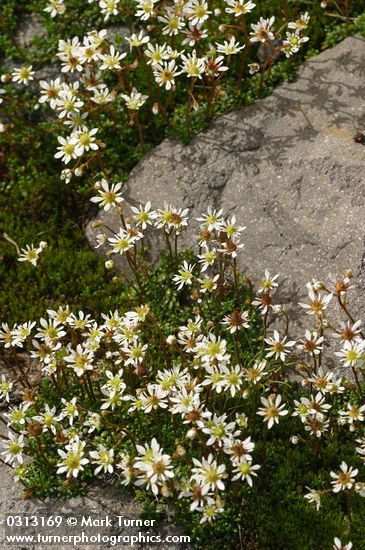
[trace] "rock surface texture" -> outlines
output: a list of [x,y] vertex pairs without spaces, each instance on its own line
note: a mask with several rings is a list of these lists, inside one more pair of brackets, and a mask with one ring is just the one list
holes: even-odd
[[[145,202],[150,199],[153,207],[160,207],[166,201],[180,207],[189,207],[191,219],[198,217],[209,205],[223,209],[226,215],[234,214],[240,224],[248,226],[243,236],[245,247],[240,256],[240,264],[254,280],[260,280],[265,268],[280,275],[284,290],[283,301],[295,302],[306,293],[305,283],[314,277],[323,278],[330,273],[339,274],[348,267],[353,270],[357,284],[356,310],[364,309],[362,295],[364,286],[365,242],[365,146],[354,142],[353,137],[357,130],[365,130],[365,40],[359,37],[350,37],[332,49],[326,51],[306,62],[302,67],[295,82],[282,84],[267,98],[248,108],[232,112],[215,120],[207,131],[195,137],[188,146],[167,139],[148,154],[133,171],[128,181],[128,192],[131,202]],[[108,219],[116,228],[116,219]]]
[[[48,498],[44,501],[34,499],[22,500],[21,496],[22,490],[21,485],[13,481],[10,469],[0,464],[0,548],[4,549],[8,547],[15,550],[63,550],[68,547],[77,550],[104,550],[110,548],[123,548],[123,550],[151,550],[155,549],[168,550],[187,550],[192,547],[186,543],[163,542],[168,537],[174,537],[181,536],[181,531],[176,527],[166,520],[159,524],[154,528],[128,527],[123,524],[124,519],[120,519],[121,525],[119,528],[117,516],[137,520],[141,511],[139,504],[129,496],[122,493],[117,487],[97,485],[90,487],[86,497],[76,497],[66,501]],[[18,545],[5,543],[5,534],[11,534],[33,536],[35,541],[38,535],[82,536],[82,532],[89,536],[107,535],[111,536],[145,536],[132,545],[127,542],[120,544],[113,544],[113,539],[109,538],[110,542],[88,543],[85,537],[83,544],[73,543],[74,539],[70,539],[70,544],[54,542],[48,545],[45,537],[42,543],[29,543],[25,541]],[[42,517],[46,518],[60,516],[64,519],[60,528],[44,528],[33,526],[12,532],[5,527],[6,515],[17,516],[36,516],[40,522]],[[107,518],[115,524],[113,527],[97,526],[92,527],[88,526],[81,527],[82,517],[88,522],[89,515],[93,520]],[[66,526],[68,517],[77,518],[79,524],[75,527]],[[147,537],[160,536],[162,543],[149,543]]]

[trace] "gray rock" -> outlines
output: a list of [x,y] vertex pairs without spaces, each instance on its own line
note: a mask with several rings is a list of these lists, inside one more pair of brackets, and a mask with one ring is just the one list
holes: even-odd
[[47,35],[47,30],[43,27],[40,16],[36,14],[30,14],[22,18],[15,36],[15,41],[16,45],[20,48],[27,48],[32,45],[33,38],[37,37],[41,38]]
[[265,268],[280,273],[286,291],[280,298],[286,303],[296,302],[306,294],[305,283],[314,277],[325,278],[330,272],[340,275],[345,269],[352,268],[355,278],[355,308],[357,312],[365,311],[361,298],[364,287],[365,247],[365,204],[363,198],[365,189],[364,146],[354,142],[353,137],[357,129],[363,129],[365,122],[364,58],[365,54],[365,39],[352,37],[303,64],[295,82],[281,84],[271,96],[243,110],[235,111],[216,119],[207,131],[197,136],[186,146],[176,141],[166,140],[144,157],[132,172],[128,181],[128,194],[132,202],[145,202],[150,199],[154,208],[167,201],[177,206],[190,208],[192,234],[196,225],[194,221],[209,205],[223,209],[226,215],[235,214],[238,221],[247,226],[244,236],[245,247],[240,256],[240,266],[258,282]]
[[[47,550],[61,550],[65,548],[72,547],[78,550],[103,550],[107,548],[117,548],[141,550],[150,550],[157,547],[163,550],[186,550],[192,547],[188,543],[176,543],[164,542],[167,537],[174,537],[181,536],[181,530],[165,520],[161,523],[155,523],[153,527],[140,528],[135,526],[129,527],[124,519],[117,520],[119,515],[128,520],[138,520],[141,511],[140,506],[131,496],[124,494],[114,486],[108,486],[102,487],[98,485],[92,486],[85,497],[76,497],[66,501],[48,498],[43,501],[32,499],[22,500],[20,496],[21,486],[15,485],[9,469],[1,464],[0,469],[0,547],[7,547],[4,535],[22,535],[33,536],[36,543],[25,542],[18,546],[13,545],[10,547],[25,550],[35,550],[41,547]],[[59,529],[36,526],[21,529],[11,530],[6,525],[7,516],[32,516],[48,518],[61,515],[63,522]],[[90,539],[84,538],[83,544],[74,544],[71,538],[69,544],[62,542],[58,543],[56,538],[52,544],[46,544],[52,540],[45,537],[54,535],[65,536],[82,536],[83,531]],[[89,516],[93,520],[107,518],[113,523],[113,527],[91,527],[87,526]],[[124,536],[141,537],[130,545],[127,538],[121,539],[121,543],[116,545],[111,537]],[[77,518],[78,525],[74,527],[67,526],[66,520],[70,517]],[[158,535],[162,542],[158,545],[148,542]],[[109,536],[109,542],[105,539],[100,539],[100,545],[95,538],[99,533],[101,537]],[[38,543],[37,536],[41,534],[44,538]]]
[[[19,550],[36,550],[40,547],[45,550],[61,550],[72,547],[78,550],[103,550],[107,548],[118,548],[140,550],[152,550],[157,547],[163,550],[188,550],[192,548],[189,543],[179,542],[165,542],[167,537],[171,540],[177,540],[178,536],[183,536],[180,529],[172,523],[167,509],[166,519],[161,522],[150,523],[151,527],[143,527],[131,526],[124,520],[139,520],[142,506],[129,495],[115,485],[97,483],[88,488],[87,496],[81,497],[75,497],[65,501],[61,501],[55,498],[48,498],[43,501],[36,499],[22,499],[22,485],[14,482],[11,469],[0,463],[0,548],[6,548],[9,543],[5,539],[5,535],[20,535],[33,536],[35,541],[39,535],[44,537],[56,535],[63,536],[82,536],[83,531],[88,537],[109,535],[109,541],[101,539],[100,544],[94,541],[99,539],[84,539],[83,544],[74,544],[71,538],[69,544],[63,542],[59,543],[55,540],[49,545],[50,539],[44,538],[38,543],[25,542],[18,545],[12,543],[10,547]],[[35,516],[40,523],[42,517],[46,519],[50,517],[61,516],[63,521],[59,528],[53,527],[31,526],[12,530],[6,526],[8,516]],[[89,516],[93,521],[107,517],[113,526],[87,526]],[[126,538],[122,539],[120,544],[116,544],[111,537],[118,536],[138,537],[133,544],[129,544]],[[76,518],[78,523],[73,526],[66,525],[69,517]],[[157,544],[152,541],[155,536],[161,537],[161,543]],[[0,423],[0,433],[4,433],[4,426]],[[83,517],[86,524],[82,525]],[[118,516],[124,516],[119,521]]]

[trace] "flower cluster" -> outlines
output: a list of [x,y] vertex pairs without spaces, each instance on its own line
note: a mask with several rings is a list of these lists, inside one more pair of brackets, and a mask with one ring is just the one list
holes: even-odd
[[[125,37],[122,45],[117,46],[106,29],[90,30],[85,36],[59,40],[57,56],[60,63],[61,76],[54,79],[39,81],[39,97],[36,107],[47,105],[55,114],[59,122],[58,149],[54,157],[73,168],[64,167],[61,178],[69,182],[72,175],[81,176],[94,159],[101,163],[102,150],[105,146],[100,126],[100,115],[106,112],[112,115],[115,125],[125,121],[136,127],[142,144],[144,140],[140,111],[151,112],[162,117],[165,123],[172,108],[174,93],[186,96],[186,127],[190,134],[190,111],[205,106],[207,119],[214,113],[215,103],[225,92],[222,80],[227,72],[239,73],[241,81],[246,64],[248,75],[266,71],[280,55],[289,57],[297,52],[308,39],[305,35],[310,19],[306,11],[294,21],[282,23],[274,17],[255,19],[256,4],[250,1],[228,0],[218,7],[203,0],[191,0],[159,4],[154,0],[137,0],[134,11],[134,17],[138,25],[137,31]],[[36,72],[30,64],[14,68],[12,74],[2,74],[2,81],[26,86],[36,80]],[[106,2],[102,0],[97,4],[105,21],[126,9],[125,5],[117,0]],[[60,17],[67,11],[67,3],[62,0],[51,0],[44,10],[52,17]],[[260,63],[247,63],[250,49],[264,48],[264,60]],[[287,27],[286,38],[280,38],[280,31]]]
[[[168,205],[153,211],[151,204],[133,206],[129,212],[123,201],[122,186],[103,179],[96,186],[96,196],[91,199],[105,209],[115,209],[121,215],[121,229],[113,235],[108,228],[97,236],[98,245],[106,245],[109,258],[123,255],[136,278],[135,292],[141,303],[126,311],[104,313],[98,321],[82,311],[74,312],[67,306],[48,311],[46,318],[10,327],[3,322],[0,337],[7,355],[27,348],[31,359],[40,365],[43,375],[58,397],[52,400],[35,390],[23,370],[25,388],[23,403],[12,405],[13,381],[3,376],[0,386],[0,397],[11,404],[2,418],[10,430],[1,451],[4,462],[12,466],[25,484],[32,457],[36,456],[53,475],[77,481],[80,475],[98,477],[116,473],[122,485],[135,485],[162,500],[172,496],[187,502],[191,513],[200,514],[200,523],[211,522],[225,509],[225,500],[240,487],[252,492],[266,467],[256,450],[257,439],[265,441],[285,425],[293,435],[289,438],[292,444],[310,446],[317,454],[319,446],[340,432],[354,438],[354,466],[342,461],[338,470],[327,472],[329,488],[310,489],[305,498],[320,508],[322,494],[354,491],[365,497],[365,483],[359,480],[364,473],[365,453],[364,425],[365,407],[359,375],[363,376],[363,337],[360,320],[354,321],[347,310],[351,273],[329,282],[311,281],[308,285],[309,302],[300,304],[314,321],[314,330],[306,329],[303,339],[292,340],[280,323],[287,315],[283,305],[275,303],[279,274],[272,276],[267,269],[255,295],[250,279],[239,274],[237,263],[244,227],[211,207],[195,221],[199,223],[196,255],[185,257],[178,252],[178,237],[189,225],[188,211]],[[152,269],[146,267],[146,233],[152,228],[164,232],[173,268],[167,286],[177,295],[191,301],[192,307],[173,332],[165,333],[148,299],[148,287]],[[326,333],[343,348],[337,353],[341,367],[336,372],[323,368]],[[350,319],[338,325],[330,322],[327,313],[334,301]],[[294,370],[302,379],[302,390],[296,393],[289,374]],[[173,424],[174,438],[166,437],[166,427]],[[349,345],[360,357],[349,360]],[[54,445],[43,446],[44,437]],[[137,427],[146,424],[145,434]]]

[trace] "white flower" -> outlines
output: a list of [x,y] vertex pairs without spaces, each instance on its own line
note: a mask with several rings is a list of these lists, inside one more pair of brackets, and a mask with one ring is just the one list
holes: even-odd
[[225,328],[232,334],[245,328],[250,328],[250,323],[249,325],[248,318],[249,314],[246,310],[242,312],[234,311],[229,315],[225,316],[222,321],[222,324],[227,326]]
[[37,247],[36,246],[35,248],[33,244],[29,245],[26,245],[26,247],[22,249],[21,248],[21,253],[19,257],[18,256],[18,261],[23,262],[28,262],[35,266],[36,266],[40,255],[42,251],[46,248],[47,244],[45,241],[41,241]]
[[39,103],[49,102],[51,108],[56,110],[57,104],[57,100],[59,99],[62,88],[61,83],[59,77],[54,80],[50,80],[50,82],[44,81],[46,80],[41,80],[39,83],[41,90],[41,96],[39,99]]
[[172,404],[169,409],[172,414],[180,414],[183,416],[188,413],[199,408],[200,404],[200,399],[199,394],[193,391],[190,392],[184,387],[172,397],[171,396],[170,400]]
[[210,363],[214,361],[222,362],[229,360],[230,356],[226,352],[226,347],[227,343],[226,340],[222,339],[211,333],[209,333],[208,337],[204,337],[201,341],[197,342],[196,348],[196,352],[199,357],[205,362]]
[[30,402],[23,402],[17,407],[10,407],[8,412],[4,413],[4,417],[9,420],[8,425],[18,424],[24,426],[26,422],[27,418],[26,413],[30,406]]
[[142,408],[145,413],[148,413],[159,408],[165,409],[168,407],[167,398],[168,393],[161,388],[158,384],[147,384],[147,391],[141,393],[139,397],[142,402]]
[[97,182],[96,187],[98,191],[99,195],[90,199],[91,202],[98,203],[105,211],[109,211],[111,207],[115,207],[122,203],[124,199],[121,194],[120,191],[122,187],[122,183],[112,184],[110,185],[104,178],[99,182]]
[[251,42],[266,42],[270,40],[274,40],[274,35],[272,31],[272,26],[275,20],[275,17],[271,17],[270,19],[265,19],[261,17],[257,24],[252,24],[251,27],[253,31],[251,34]]
[[141,20],[147,20],[151,17],[155,15],[154,4],[159,1],[157,0],[137,0],[137,9],[135,12],[135,16],[141,18]]
[[73,313],[70,314],[67,319],[68,324],[76,329],[81,330],[86,330],[84,329],[93,325],[94,321],[89,314],[84,315],[86,314],[82,311],[79,311],[78,316],[78,317]]
[[60,339],[66,335],[66,331],[64,330],[64,326],[60,324],[60,322],[56,319],[51,319],[47,321],[42,317],[39,322],[40,322],[41,328],[38,328],[38,331],[34,337],[45,341],[48,345],[52,345],[56,344],[56,341]]
[[35,73],[32,69],[32,65],[28,66],[23,65],[25,66],[23,66],[19,68],[15,68],[12,73],[12,81],[15,82],[19,82],[23,84],[28,85],[29,81],[34,79],[33,76]]
[[182,72],[186,74],[188,78],[197,78],[201,79],[205,69],[206,62],[206,58],[198,58],[196,55],[196,50],[194,49],[192,53],[186,56],[183,54],[181,55],[181,59],[183,63],[181,66]]
[[303,496],[311,503],[314,503],[317,511],[319,510],[321,503],[321,495],[320,491],[318,491],[311,489],[308,487],[305,488],[309,490],[309,491],[310,492]]
[[146,351],[148,348],[148,344],[143,345],[136,342],[134,344],[128,347],[122,348],[122,351],[126,354],[128,358],[125,362],[125,366],[132,365],[137,366],[143,361]]
[[67,165],[71,160],[76,158],[80,155],[80,151],[77,147],[78,138],[73,134],[66,139],[61,136],[57,138],[60,144],[61,145],[57,147],[58,151],[54,156],[56,158],[60,158]]
[[208,10],[208,3],[204,0],[189,0],[184,6],[184,14],[191,22],[191,24],[200,27],[202,23],[207,20],[212,12]]
[[4,458],[4,461],[14,467],[23,464],[23,451],[25,444],[23,435],[18,436],[9,431],[8,434],[8,441],[2,440],[0,445],[4,448],[1,453]]
[[241,387],[243,380],[242,371],[240,365],[235,365],[237,366],[229,368],[225,366],[221,367],[221,369],[224,375],[225,387],[230,393],[233,398]]
[[97,127],[90,130],[84,125],[80,130],[76,130],[73,135],[74,135],[76,139],[76,143],[75,143],[77,151],[77,156],[81,156],[85,151],[94,150],[94,151],[99,149],[99,147],[95,141],[96,138],[94,136],[98,131]]
[[58,15],[62,15],[66,12],[66,8],[64,4],[64,0],[49,0],[48,5],[44,9],[43,11],[47,12],[51,15],[50,16],[54,18]]
[[297,29],[300,31],[305,30],[308,26],[310,18],[308,12],[304,12],[306,13],[300,15],[298,19],[293,22],[289,22],[288,27],[288,28],[296,30]]
[[317,373],[313,375],[307,380],[312,383],[317,390],[323,394],[330,392],[331,386],[335,381],[333,372],[329,371],[325,373],[322,368],[319,368]]
[[174,59],[170,60],[172,61],[162,63],[162,64],[157,63],[153,65],[153,73],[156,81],[160,86],[164,86],[166,90],[172,89],[175,85],[175,78],[182,73],[179,72]]
[[224,10],[228,13],[233,14],[237,17],[250,13],[255,7],[257,5],[250,1],[246,2],[245,0],[225,0],[225,2],[229,7]]
[[88,459],[84,457],[84,449],[86,442],[81,442],[77,436],[74,441],[65,447],[66,451],[58,449],[58,453],[61,459],[61,460],[57,465],[57,474],[66,473],[67,477],[72,477],[76,478],[78,476],[79,472],[84,470],[84,466],[89,463]]
[[100,66],[100,70],[110,70],[121,69],[120,61],[126,57],[127,53],[121,53],[116,51],[114,45],[110,45],[110,49],[108,54],[100,54],[99,59],[103,62]]
[[0,399],[5,399],[8,403],[9,401],[9,396],[13,388],[13,382],[7,381],[3,373],[1,376],[0,387]]
[[156,211],[151,211],[151,203],[149,200],[144,207],[141,205],[137,207],[132,206],[131,209],[134,214],[133,218],[137,226],[141,226],[142,230],[146,229],[148,225],[152,225],[153,221],[156,219],[157,215]]
[[270,357],[274,356],[276,360],[279,359],[284,362],[286,358],[286,354],[290,352],[290,348],[295,345],[295,341],[286,341],[287,337],[285,335],[283,339],[280,339],[280,335],[278,331],[274,329],[273,337],[267,338],[264,341],[270,346],[265,350],[268,352],[265,357]]
[[197,507],[197,511],[199,511],[203,514],[201,519],[199,523],[202,524],[206,522],[211,523],[216,516],[217,515],[224,512],[224,510],[222,506],[218,506],[214,503],[210,504],[208,504],[204,506],[205,507],[201,509]]
[[320,439],[324,433],[329,430],[329,421],[325,419],[323,414],[319,413],[314,414],[310,414],[306,417],[304,421],[305,425],[305,430],[309,432],[311,436],[312,435]]
[[359,365],[363,365],[364,361],[365,340],[358,341],[352,342],[348,340],[344,342],[343,347],[340,351],[335,353],[340,359],[344,367],[355,367]]
[[286,38],[283,42],[283,50],[286,56],[289,57],[295,53],[299,51],[301,44],[307,42],[310,38],[305,36],[300,36],[299,31],[296,31],[292,33],[288,32],[286,34]]
[[151,65],[164,63],[162,62],[169,59],[169,55],[167,50],[167,46],[166,42],[161,45],[157,44],[153,45],[152,43],[148,43],[147,47],[144,51],[144,53],[148,59],[147,64],[151,64]]
[[118,13],[118,5],[120,0],[100,0],[99,2],[99,6],[101,10],[101,12],[104,16],[104,21],[107,21],[110,16],[113,15],[117,15]]
[[208,435],[207,446],[214,445],[214,444],[219,447],[228,446],[231,442],[234,437],[240,434],[240,431],[236,432],[233,432],[236,426],[235,421],[228,423],[226,421],[227,416],[225,413],[221,416],[214,414],[212,418],[209,418],[205,420],[199,420],[197,423],[198,427],[202,430],[203,433]]
[[227,55],[227,56],[237,54],[237,53],[245,48],[244,44],[241,46],[236,40],[234,36],[231,36],[229,42],[225,41],[224,42],[223,44],[216,43],[218,52]]
[[101,415],[97,413],[89,413],[87,418],[85,422],[84,421],[84,426],[88,427],[88,433],[90,434],[94,432],[96,429],[96,431],[100,431],[101,427]]
[[217,283],[219,279],[219,274],[217,274],[212,277],[206,276],[203,279],[199,278],[197,280],[200,284],[200,292],[201,294],[210,293],[217,289],[218,284]]
[[148,96],[140,93],[135,89],[137,88],[133,88],[131,93],[129,95],[125,94],[121,94],[121,96],[125,102],[128,109],[131,110],[139,110],[141,106],[145,103],[148,98]]
[[7,323],[2,323],[1,326],[2,330],[0,330],[0,342],[2,342],[4,346],[4,348],[8,348],[14,345],[14,330],[16,329],[16,325],[14,325],[13,329],[10,329]]
[[91,458],[94,459],[92,463],[97,465],[94,471],[94,474],[97,475],[102,469],[104,473],[113,473],[114,453],[114,449],[108,449],[103,445],[99,443],[98,449],[89,453]]
[[301,340],[297,347],[310,355],[319,355],[323,348],[322,345],[324,338],[323,336],[319,337],[317,332],[312,332],[306,329],[305,334],[305,339]]
[[203,495],[207,494],[211,489],[212,491],[219,490],[223,491],[225,487],[223,480],[226,476],[226,467],[224,464],[218,465],[212,454],[209,454],[207,459],[203,457],[201,461],[193,457],[194,468],[192,470],[191,480],[196,482],[202,489],[202,493]]
[[137,236],[133,235],[128,231],[122,228],[120,228],[119,232],[113,237],[108,238],[108,242],[113,245],[111,252],[122,255],[129,250],[134,246],[134,242],[137,240]]
[[244,461],[240,461],[233,470],[234,476],[232,477],[232,481],[241,480],[247,481],[248,485],[252,488],[253,482],[251,476],[257,476],[256,471],[262,467],[259,465],[254,465],[250,462]]
[[15,346],[22,347],[23,342],[25,342],[30,335],[32,330],[35,325],[35,322],[34,322],[29,321],[24,323],[13,328],[12,333],[12,346]]
[[114,91],[110,92],[109,91],[108,87],[103,88],[94,89],[93,91],[94,95],[89,99],[95,103],[101,105],[103,105],[111,102],[114,101],[116,95]]
[[79,416],[79,412],[76,403],[78,398],[74,397],[70,400],[72,401],[66,401],[63,397],[61,400],[64,406],[64,407],[59,415],[56,419],[57,421],[61,421],[65,418],[67,418],[69,422],[70,426],[72,426],[74,421],[75,417]]
[[131,52],[133,47],[139,47],[149,42],[150,39],[148,35],[145,35],[143,31],[140,31],[138,35],[137,36],[134,32],[131,36],[125,38],[126,42],[130,45],[130,50]]
[[155,438],[152,438],[150,446],[146,445],[145,447],[137,444],[137,450],[140,455],[135,458],[134,465],[135,469],[139,474],[135,483],[137,486],[146,485],[147,489],[151,489],[154,495],[157,495],[159,491],[159,487],[163,486],[170,479],[175,476],[172,468],[171,457],[163,452]]
[[59,118],[69,117],[69,120],[64,122],[67,125],[71,125],[71,121],[73,127],[76,126],[72,117],[76,117],[77,121],[81,123],[85,114],[80,116],[79,114],[80,108],[84,105],[83,101],[69,90],[65,91],[62,91],[59,95],[54,101],[55,107],[59,112]]
[[257,63],[250,63],[252,64],[248,64],[249,72],[250,75],[252,75],[256,73],[260,70],[260,65]]
[[338,473],[331,471],[330,474],[333,480],[331,483],[333,486],[333,492],[336,493],[340,492],[341,490],[350,489],[352,488],[355,482],[355,478],[358,473],[358,469],[354,469],[351,465],[349,468],[343,460],[340,466],[341,471]]
[[205,247],[201,254],[198,254],[199,262],[201,265],[201,272],[207,271],[208,267],[212,266],[217,258],[217,250],[214,248],[210,249],[207,247]]
[[60,179],[66,183],[67,184],[71,181],[73,173],[72,170],[68,169],[64,169],[61,171],[60,178]]
[[335,537],[334,540],[333,550],[351,550],[353,545],[352,542],[346,543],[348,544],[343,545],[341,541],[338,537]]
[[349,403],[348,402],[346,411],[339,411],[340,417],[351,426],[356,422],[363,422],[364,420],[365,405],[359,406],[355,404]]
[[178,274],[176,274],[173,278],[173,280],[178,287],[178,291],[179,290],[185,285],[190,285],[192,284],[193,276],[193,270],[195,266],[195,264],[189,264],[185,259],[180,270],[179,268]]
[[182,42],[182,46],[187,45],[191,47],[195,46],[202,40],[208,37],[208,33],[206,29],[193,25],[191,21],[189,21],[188,29],[182,31],[182,33],[186,35],[186,38]]
[[222,216],[223,209],[218,211],[209,207],[207,209],[207,213],[202,215],[200,218],[195,219],[202,224],[203,228],[210,232],[214,230],[220,230],[224,224],[224,220]]
[[255,362],[253,366],[246,369],[246,378],[249,383],[256,385],[264,376],[268,374],[268,372],[264,370],[267,366],[267,362],[268,361],[264,360],[260,362]]
[[308,294],[311,300],[311,304],[301,303],[300,301],[299,305],[304,309],[305,309],[308,314],[321,316],[328,306],[333,296],[332,294],[328,294],[322,298],[321,294],[317,292],[316,293],[311,287]]
[[[235,439],[230,442],[230,445],[225,447],[224,452],[230,456],[230,459],[233,464],[236,465],[243,461],[246,462],[252,462],[252,458],[251,454],[255,447],[255,443],[251,441],[251,437],[249,437],[244,440]],[[239,425],[245,424],[243,427],[247,427],[247,416],[244,417],[244,423],[241,415],[240,417],[236,416],[236,423]]]
[[258,294],[260,294],[264,292],[271,292],[274,288],[278,287],[278,283],[277,280],[279,276],[279,274],[274,275],[276,276],[271,276],[269,271],[266,268],[265,272],[265,276],[263,280],[261,282],[259,290],[258,289]]
[[202,383],[203,386],[207,385],[211,386],[214,391],[218,394],[220,394],[226,385],[226,381],[222,371],[216,367],[209,365],[205,366],[206,374],[204,379]]
[[288,414],[288,410],[285,409],[285,404],[281,404],[281,395],[279,394],[277,395],[270,395],[267,399],[261,396],[261,402],[263,407],[259,408],[257,414],[264,417],[264,421],[267,422],[268,428],[270,430],[275,423],[279,423],[280,416],[285,416]]
[[224,61],[224,56],[219,56],[214,59],[206,59],[205,62],[205,73],[208,77],[213,78],[219,77],[220,73],[228,70],[228,67],[223,65]]
[[115,374],[113,374],[113,372],[109,370],[106,370],[105,373],[107,377],[107,379],[106,384],[102,386],[102,390],[106,389],[111,393],[119,393],[123,392],[126,388],[126,386],[124,382],[123,381],[123,372],[124,371],[120,370]]
[[82,376],[86,372],[84,371],[93,370],[93,363],[94,353],[88,348],[78,343],[76,350],[70,350],[70,355],[66,356],[64,359],[75,372],[78,377]]
[[345,322],[340,322],[340,326],[338,332],[333,333],[333,337],[340,338],[342,342],[348,341],[352,342],[353,341],[361,341],[362,339],[360,325],[361,327],[362,321],[358,320],[354,323],[349,321]]

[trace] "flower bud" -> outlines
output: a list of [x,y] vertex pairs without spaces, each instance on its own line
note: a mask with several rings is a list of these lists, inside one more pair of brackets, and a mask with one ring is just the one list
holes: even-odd
[[163,485],[161,488],[161,495],[164,497],[169,497],[170,495],[170,491],[168,487],[166,486],[168,485]]
[[174,345],[176,342],[176,337],[173,335],[169,335],[166,339],[166,343],[169,345]]
[[107,260],[105,263],[106,270],[107,269],[113,269],[115,265],[115,264],[113,260]]
[[197,434],[197,432],[195,428],[190,428],[186,434],[186,438],[192,440],[196,438]]
[[152,107],[152,112],[155,116],[156,115],[159,113],[159,107],[157,102],[155,102]]
[[178,444],[176,448],[175,454],[179,457],[185,456],[186,452],[184,447],[182,445]]

